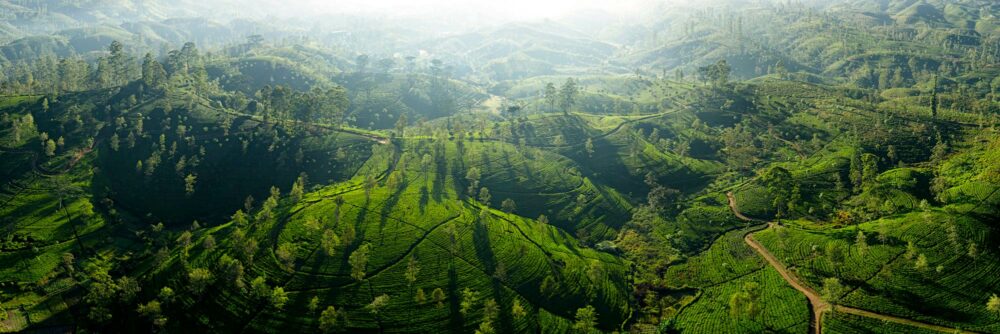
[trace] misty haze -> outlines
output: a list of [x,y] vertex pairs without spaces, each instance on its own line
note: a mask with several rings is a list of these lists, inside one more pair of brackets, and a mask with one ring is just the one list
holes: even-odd
[[290,0],[0,0],[0,333],[1000,333],[1000,4],[993,0]]

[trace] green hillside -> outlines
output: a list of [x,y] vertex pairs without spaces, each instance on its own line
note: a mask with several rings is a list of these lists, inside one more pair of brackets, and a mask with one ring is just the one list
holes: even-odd
[[336,3],[261,0],[185,1],[103,1],[19,0],[0,3],[0,333],[637,333],[1000,333],[1000,262],[997,232],[1000,206],[1000,5],[988,0],[757,1],[518,3]]

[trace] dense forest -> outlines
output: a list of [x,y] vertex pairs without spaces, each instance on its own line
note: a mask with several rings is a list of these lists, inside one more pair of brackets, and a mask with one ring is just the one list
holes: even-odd
[[349,3],[260,0],[14,0],[0,2],[0,332],[80,333],[315,333],[1000,333],[1000,4],[992,0],[793,0],[629,1],[605,5],[557,1],[557,5],[508,3],[514,13],[536,5],[554,11],[505,19],[488,6],[477,12],[429,1],[427,13],[348,11]]

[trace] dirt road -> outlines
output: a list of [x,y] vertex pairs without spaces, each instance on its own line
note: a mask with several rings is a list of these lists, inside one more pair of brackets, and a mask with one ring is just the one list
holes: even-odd
[[[914,320],[881,314],[866,310],[845,306],[832,304],[822,299],[819,293],[804,283],[768,250],[752,237],[758,231],[746,235],[743,240],[759,254],[795,289],[807,297],[810,303],[812,318],[809,326],[815,334],[822,334],[822,322],[824,313],[831,310],[838,312],[921,328],[946,333],[957,333],[958,329],[926,323]],[[759,221],[743,215],[738,209],[733,195],[730,191],[727,195],[730,208],[735,216],[742,220],[750,222]],[[776,224],[768,223],[768,228],[773,228]],[[964,333],[976,333],[967,331],[960,331]]]

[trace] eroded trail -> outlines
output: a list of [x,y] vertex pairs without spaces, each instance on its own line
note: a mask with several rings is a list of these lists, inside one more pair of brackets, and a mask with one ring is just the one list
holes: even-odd
[[[748,233],[744,238],[745,243],[760,255],[782,276],[784,280],[801,293],[806,296],[810,304],[812,317],[810,326],[816,334],[822,333],[822,322],[824,313],[831,310],[838,312],[900,324],[946,333],[957,333],[959,329],[926,323],[910,319],[881,314],[866,310],[845,306],[832,304],[822,299],[819,293],[804,283],[782,263],[765,247],[752,237],[756,233],[774,227],[774,223],[768,223],[768,227],[757,232]],[[737,207],[732,192],[727,194],[730,208],[735,216],[745,221],[758,221],[741,214]],[[962,330],[963,333],[976,333]]]

